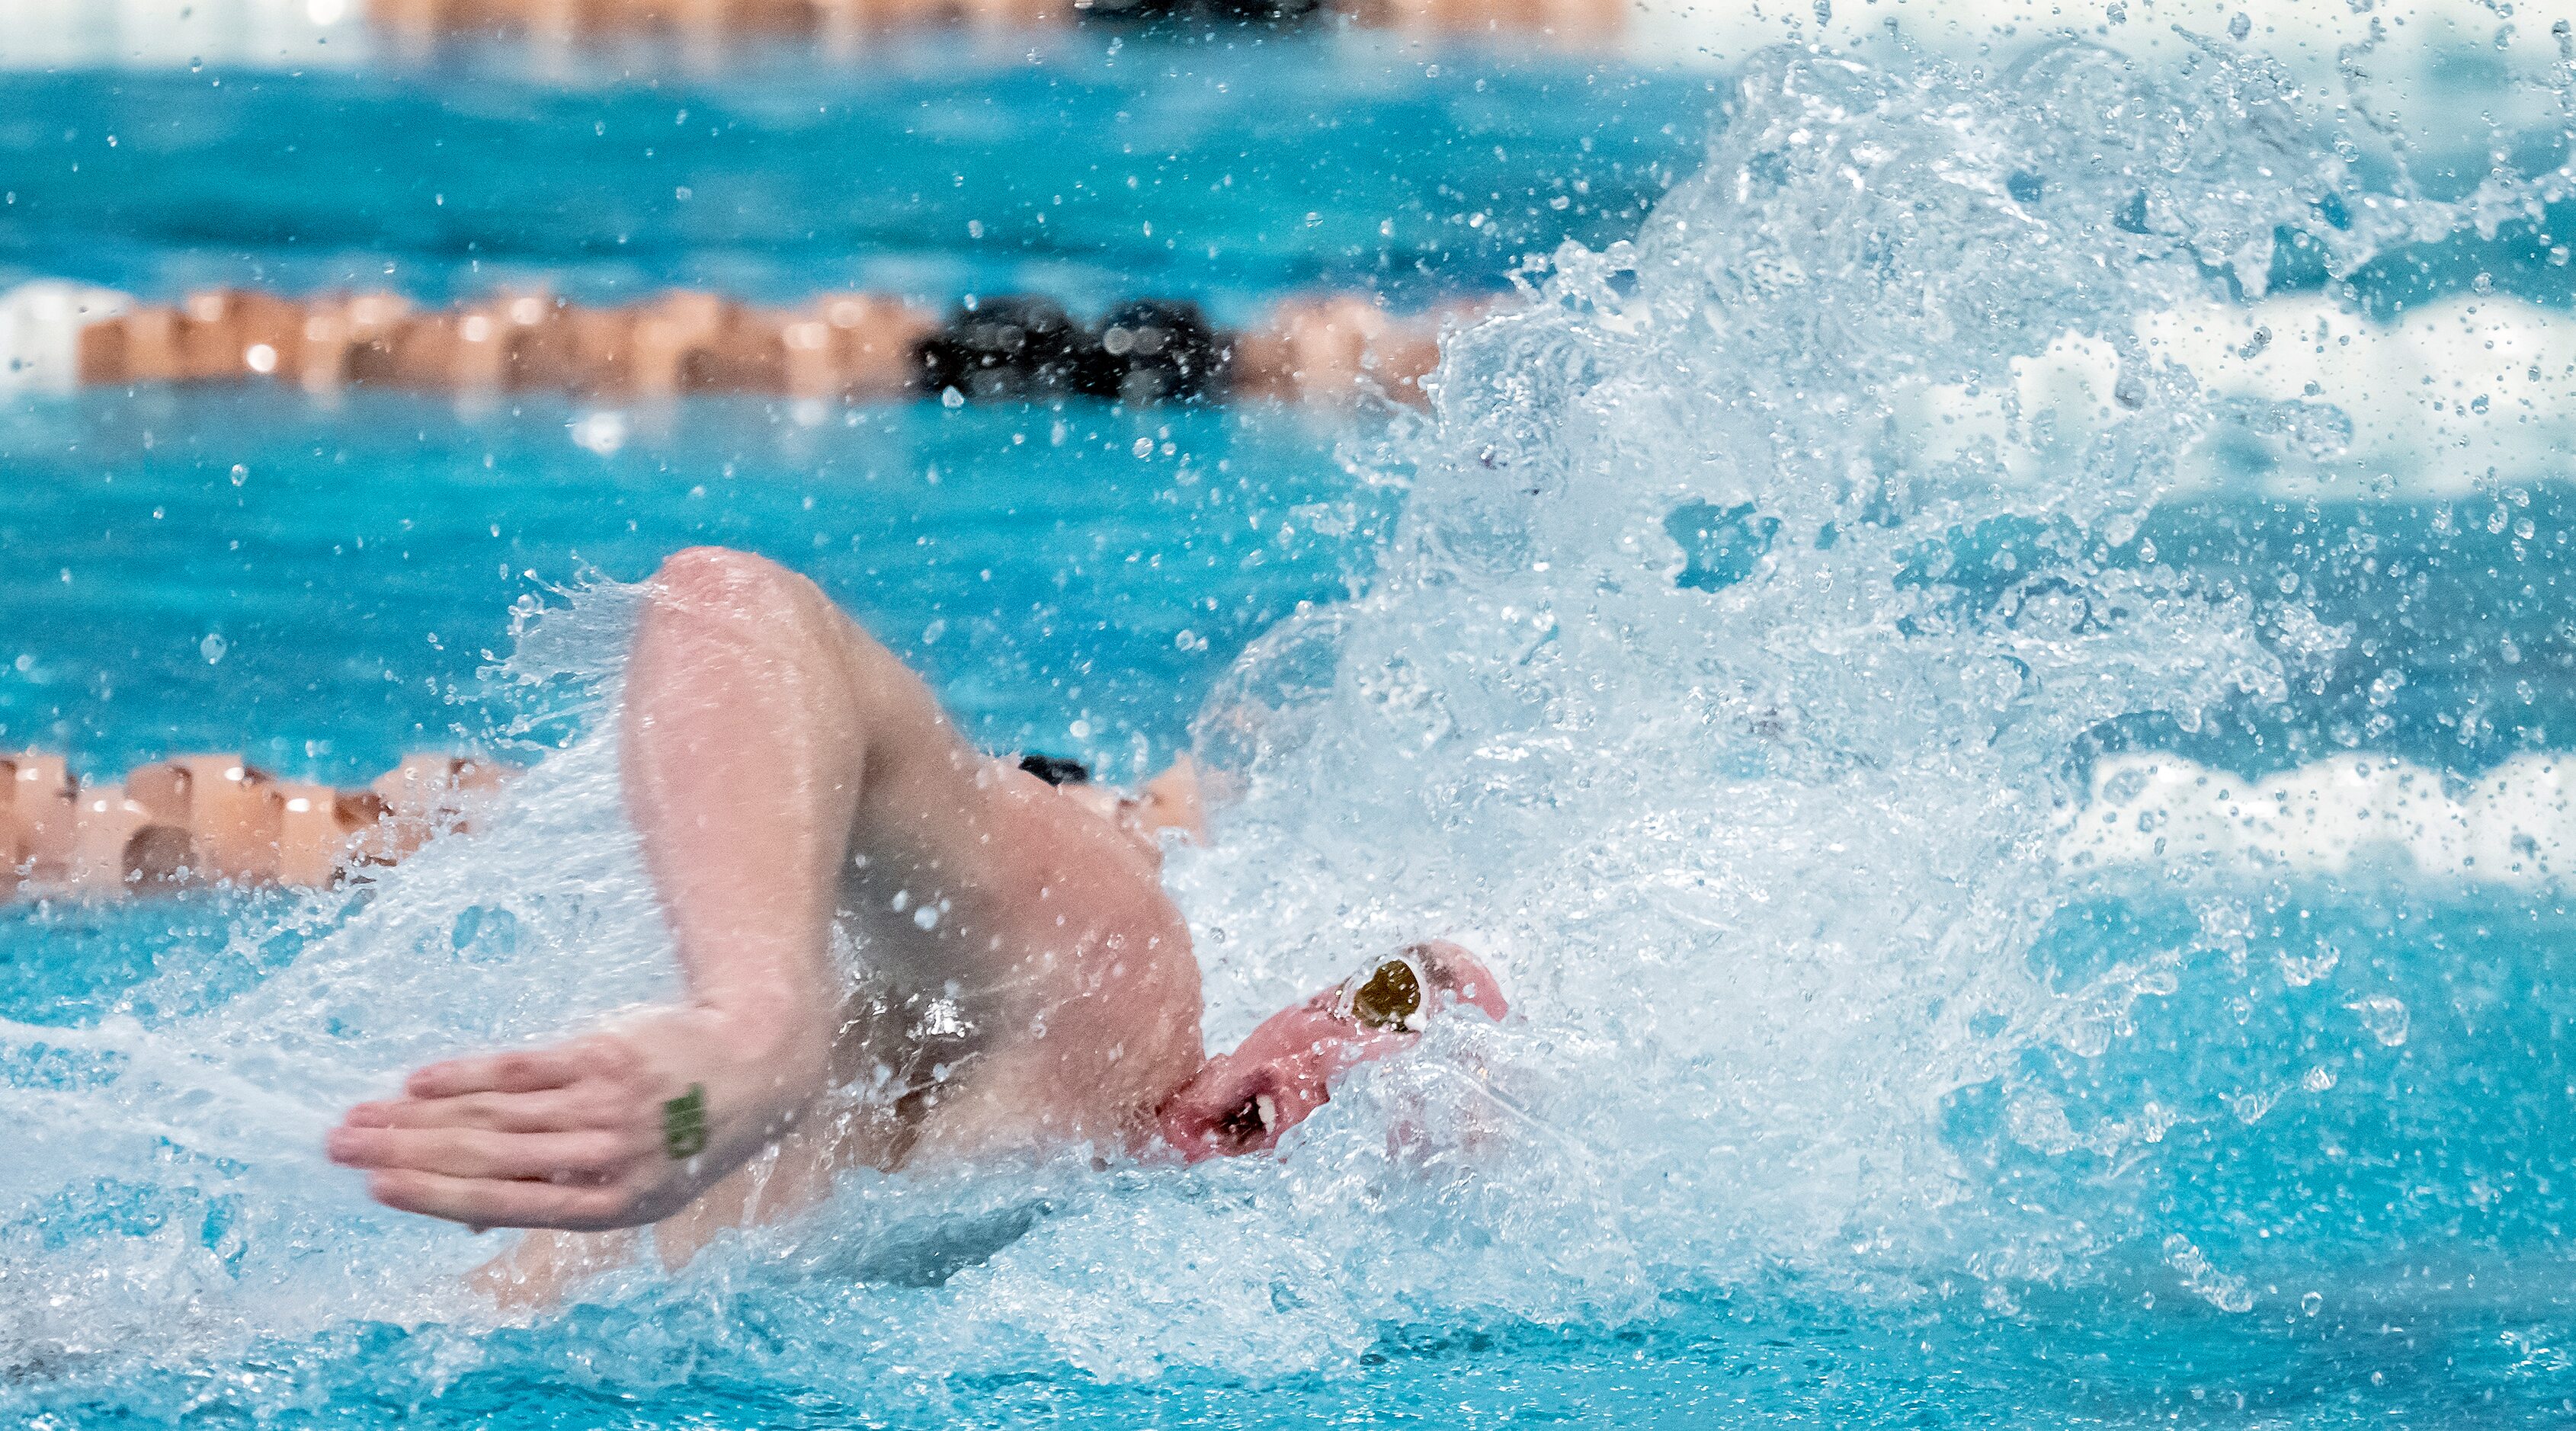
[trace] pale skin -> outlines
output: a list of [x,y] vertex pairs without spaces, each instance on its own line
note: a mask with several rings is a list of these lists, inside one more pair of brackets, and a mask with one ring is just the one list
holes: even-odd
[[[1201,981],[1185,921],[1161,889],[1158,829],[1196,827],[1195,785],[1185,766],[1129,799],[1092,786],[1054,786],[978,751],[958,734],[922,681],[801,577],[747,554],[703,548],[674,555],[649,586],[630,657],[621,737],[625,798],[673,937],[687,996],[551,1047],[467,1056],[417,1069],[397,1097],[354,1106],[327,1140],[332,1159],[367,1172],[369,1193],[385,1205],[473,1226],[543,1228],[479,1277],[503,1300],[549,1300],[567,1278],[628,1256],[632,1229],[653,1224],[657,1251],[675,1266],[722,1228],[784,1215],[820,1199],[835,1172],[1088,1146],[1104,1154],[1202,1156],[1265,1149],[1324,1098],[1332,1076],[1413,1036],[1361,1027],[1326,995],[1273,1017],[1234,1055],[1209,1061],[1200,1041]],[[1430,1009],[1462,1002],[1502,1015],[1492,976],[1453,944],[1410,950]],[[703,1149],[673,1156],[666,1105],[697,1089]],[[835,932],[860,952],[870,981],[855,995]]]

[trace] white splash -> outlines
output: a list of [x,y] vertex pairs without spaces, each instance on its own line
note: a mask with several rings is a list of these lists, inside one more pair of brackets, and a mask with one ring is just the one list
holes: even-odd
[[2563,888],[2576,872],[2576,761],[2559,754],[2515,756],[2473,779],[2420,767],[2400,759],[2357,753],[2251,779],[2164,753],[2129,753],[2100,760],[2093,770],[2089,799],[2068,820],[2059,855],[2071,869],[2130,867],[2184,873],[2337,875],[2376,873],[2385,877],[2530,889]]

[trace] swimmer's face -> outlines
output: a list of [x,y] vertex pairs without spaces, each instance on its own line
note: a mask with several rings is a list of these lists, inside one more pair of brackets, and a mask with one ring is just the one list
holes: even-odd
[[1462,1004],[1500,1020],[1509,1009],[1490,970],[1454,943],[1430,942],[1376,965],[1264,1021],[1234,1052],[1211,1059],[1157,1110],[1161,1136],[1190,1163],[1209,1157],[1264,1151],[1329,1100],[1331,1084],[1349,1069],[1409,1046],[1431,1018]]

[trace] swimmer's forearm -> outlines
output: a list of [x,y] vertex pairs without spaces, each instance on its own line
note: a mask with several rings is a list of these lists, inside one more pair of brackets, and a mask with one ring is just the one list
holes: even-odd
[[682,962],[688,997],[552,1048],[464,1057],[415,1071],[399,1098],[355,1107],[329,1140],[333,1159],[368,1171],[370,1194],[389,1205],[473,1225],[605,1230],[664,1218],[758,1152],[809,1104],[826,1079],[838,1000],[827,951],[834,885],[865,752],[848,699],[831,687],[842,668],[829,606],[802,581],[758,559],[709,550],[672,559],[647,593],[628,669],[621,745],[625,796]]
[[641,618],[629,671],[623,754],[626,797],[673,934],[710,1054],[755,1062],[773,1071],[756,1112],[764,1124],[789,1112],[821,1086],[837,1005],[827,946],[839,871],[863,774],[866,734],[850,697],[834,612],[807,586],[766,563],[728,553],[689,553],[665,565]]
[[925,684],[803,579],[761,558],[703,548],[673,557],[654,581],[629,664],[623,751],[626,798],[675,939],[694,1014],[678,1053],[693,1052],[705,1066],[710,1139],[721,1149],[740,1136],[754,1148],[801,1112],[827,1081],[843,992],[829,944],[846,863],[856,847],[884,856],[946,836],[967,844],[976,821],[975,753],[957,738]]
[[829,947],[842,866],[853,844],[968,869],[978,848],[976,763],[919,680],[843,618],[811,584],[760,558],[702,548],[671,559],[648,593],[628,669],[622,753],[626,799],[682,963],[688,998],[552,1048],[460,1058],[414,1072],[399,1098],[354,1107],[329,1139],[333,1159],[370,1172],[370,1194],[389,1205],[470,1225],[597,1230],[664,1218],[760,1151],[809,1106],[828,1078],[842,992]]

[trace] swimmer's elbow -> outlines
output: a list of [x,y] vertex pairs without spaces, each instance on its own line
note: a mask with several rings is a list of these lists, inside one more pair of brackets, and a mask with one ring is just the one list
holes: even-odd
[[703,546],[685,549],[666,558],[647,586],[646,631],[660,625],[701,623],[742,629],[769,640],[784,632],[799,632],[819,595],[805,578],[764,557],[724,548]]
[[664,560],[650,582],[655,593],[667,601],[686,603],[733,600],[796,582],[795,574],[770,559],[755,554],[716,546],[695,546],[675,552]]

